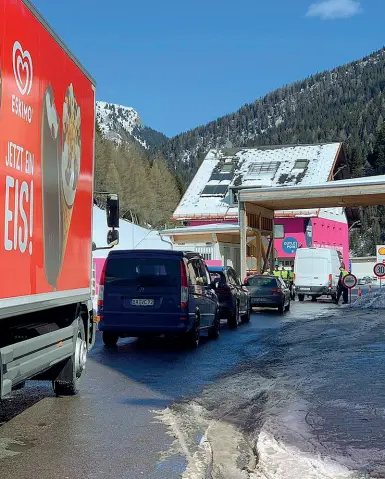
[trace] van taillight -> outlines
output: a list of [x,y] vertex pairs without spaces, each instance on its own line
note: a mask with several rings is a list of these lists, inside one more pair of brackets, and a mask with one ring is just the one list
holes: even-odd
[[188,304],[189,294],[189,288],[187,275],[186,266],[183,260],[180,264],[181,272],[181,308],[187,308]]
[[104,300],[104,285],[106,272],[107,260],[106,260],[103,266],[103,268],[101,274],[99,285],[98,299],[97,304],[98,310],[102,308],[103,308]]
[[332,286],[332,274],[329,274],[329,288],[333,287]]

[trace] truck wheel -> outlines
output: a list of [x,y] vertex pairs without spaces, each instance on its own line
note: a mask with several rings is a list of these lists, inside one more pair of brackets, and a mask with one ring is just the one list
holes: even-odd
[[119,338],[117,334],[112,332],[104,331],[102,337],[104,345],[108,348],[115,348],[117,344]]
[[312,302],[316,302],[317,300],[317,296],[312,296],[311,299]]
[[298,297],[299,301],[302,302],[304,301],[304,295],[303,294],[299,294]]
[[87,345],[84,324],[81,318],[79,318],[75,351],[72,357],[68,361],[64,368],[68,374],[69,380],[63,380],[61,379],[53,381],[53,390],[57,396],[64,396],[75,395],[78,393],[81,376],[85,368],[87,356]]

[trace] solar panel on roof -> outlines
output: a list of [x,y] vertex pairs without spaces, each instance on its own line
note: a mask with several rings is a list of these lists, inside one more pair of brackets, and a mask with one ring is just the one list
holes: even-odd
[[205,195],[208,196],[213,195],[217,186],[218,185],[206,185],[201,194],[201,196]]
[[202,197],[216,196],[223,197],[226,195],[228,189],[228,185],[223,185],[220,184],[216,185],[206,185],[201,194]]
[[209,181],[214,180],[219,181],[226,180],[230,181],[233,179],[234,175],[234,173],[212,173],[212,174]]
[[223,195],[221,194],[225,195],[228,189],[228,185],[218,185],[216,188],[215,193],[218,194]]

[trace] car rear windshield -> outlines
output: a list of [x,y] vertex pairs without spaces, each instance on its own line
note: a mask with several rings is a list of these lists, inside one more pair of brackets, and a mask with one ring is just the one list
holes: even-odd
[[216,281],[222,284],[226,284],[226,278],[223,272],[215,272],[211,271],[209,272],[211,280],[212,281]]
[[138,286],[140,285],[155,286],[159,285],[172,286],[180,284],[180,261],[160,258],[153,258],[149,259],[141,258],[114,258],[107,260],[105,283],[123,283],[126,285]]
[[247,280],[247,284],[250,286],[254,286],[262,288],[273,288],[277,287],[277,282],[275,278],[254,277],[249,277]]

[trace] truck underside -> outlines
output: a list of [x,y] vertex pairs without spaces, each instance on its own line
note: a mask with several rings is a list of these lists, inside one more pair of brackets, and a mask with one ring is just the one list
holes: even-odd
[[0,320],[0,398],[8,394],[14,389],[21,386],[26,379],[45,380],[52,380],[54,391],[58,395],[67,395],[76,394],[81,376],[85,366],[87,352],[93,345],[95,338],[95,325],[92,320],[92,315],[86,303],[75,303],[64,306],[12,317]]

